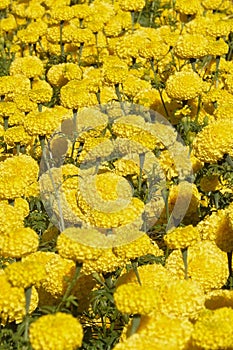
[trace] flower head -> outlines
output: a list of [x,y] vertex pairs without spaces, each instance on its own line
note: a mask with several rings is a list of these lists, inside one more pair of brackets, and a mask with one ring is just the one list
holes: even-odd
[[29,336],[30,341],[34,350],[45,350],[43,349],[52,350],[73,350],[79,348],[81,345],[83,337],[83,332],[82,327],[78,319],[69,314],[65,314],[58,312],[60,313],[46,315],[42,316],[37,320],[30,325]]

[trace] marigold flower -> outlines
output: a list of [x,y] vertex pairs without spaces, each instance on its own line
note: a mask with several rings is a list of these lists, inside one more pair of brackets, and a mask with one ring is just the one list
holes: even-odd
[[209,52],[208,49],[209,41],[207,37],[202,34],[195,33],[193,34],[186,33],[179,37],[179,38],[174,48],[174,53],[179,57],[184,59],[199,58],[206,56]]
[[159,311],[160,303],[159,304],[160,295],[159,291],[151,287],[146,286],[142,286],[132,283],[126,283],[128,284],[123,284],[118,287],[117,288],[114,294],[114,299],[117,309],[123,313],[132,314],[140,314],[145,315],[149,314],[153,311],[155,313]]
[[50,101],[52,97],[53,93],[53,90],[49,84],[44,80],[37,80],[32,83],[32,88],[30,92],[29,91],[29,96],[32,101],[38,103],[45,103]]
[[155,349],[161,349],[167,347],[173,349],[183,349],[188,343],[190,339],[193,328],[193,326],[191,322],[184,318],[173,318],[166,315],[158,314],[153,317],[149,316],[141,316],[139,327],[137,329],[136,334],[138,334],[142,337],[149,339],[151,339],[151,342],[155,341]]
[[31,343],[34,350],[42,350],[46,348],[48,350],[73,350],[78,348],[82,345],[83,333],[82,327],[78,319],[69,314],[66,314],[58,312],[60,313],[46,315],[42,316],[30,325],[29,334],[29,338]]
[[199,0],[195,0],[191,2],[187,2],[187,0],[176,0],[175,9],[177,11],[187,15],[193,15],[199,12],[201,8]]
[[[187,262],[188,260],[188,275],[191,279],[199,284],[203,289],[206,292],[210,291],[214,289],[221,288],[225,284],[229,274],[227,263],[227,255],[218,248],[214,242],[208,241],[201,241],[189,247]],[[174,273],[178,278],[183,278],[184,274],[184,266],[182,256],[180,251],[173,251],[169,256],[166,262],[166,266],[168,270]]]
[[19,228],[15,230],[10,232],[3,237],[3,242],[0,243],[0,255],[6,257],[16,258],[20,258],[25,255],[27,255],[37,250],[39,243],[39,238],[36,232],[30,228],[28,227],[26,228]]
[[[0,313],[1,325],[5,325],[8,323],[12,322],[21,323],[26,313],[26,307],[25,309],[26,302],[25,293],[23,287],[12,287],[12,286],[7,279],[5,273],[0,275],[1,292],[0,299]],[[38,294],[35,288],[32,286],[31,302],[30,300],[29,314],[34,311],[38,305]]]
[[[171,274],[160,264],[147,264],[149,265],[144,265],[137,267],[137,269],[141,284],[146,287],[150,287],[156,289],[158,289],[159,286],[163,284],[169,283],[169,281],[173,279],[172,274]],[[118,285],[131,283],[129,284],[138,284],[138,280],[134,270],[132,268],[129,272],[122,274],[117,281],[117,287]]]
[[22,125],[16,126],[7,129],[4,134],[4,140],[8,146],[14,146],[17,144],[23,145],[27,145],[31,142],[32,138],[25,130],[23,126]]
[[72,260],[66,259],[57,254],[53,254],[53,256],[49,257],[45,265],[46,277],[42,281],[41,285],[44,290],[54,297],[58,298],[64,294],[68,286],[74,275],[75,271],[75,264]]
[[[92,259],[95,260],[101,255],[102,251],[101,247],[104,243],[105,240],[103,235],[98,231],[94,229],[69,228],[68,228],[62,232],[58,238],[57,243],[57,248],[60,255],[65,258],[72,259],[76,261],[83,262],[88,259],[88,260]],[[82,243],[82,242],[86,242],[86,245]]]
[[15,16],[11,14],[8,14],[6,18],[2,18],[0,24],[0,28],[2,31],[9,32],[17,28],[17,24],[15,18]]
[[11,65],[10,70],[10,74],[12,75],[21,74],[27,77],[28,78],[33,78],[42,76],[44,70],[42,61],[37,57],[35,56],[30,56],[26,57],[19,57],[14,60]]
[[120,8],[124,11],[141,11],[145,5],[145,0],[140,0],[136,2],[135,2],[132,0],[119,0],[119,4]]
[[196,242],[201,239],[200,238],[199,231],[194,227],[191,225],[190,225],[183,227],[179,227],[169,230],[164,237],[164,240],[166,244],[169,249],[183,249],[188,247]]
[[160,291],[160,312],[170,317],[182,317],[196,318],[198,314],[204,307],[205,297],[204,292],[199,283],[195,282],[195,280],[180,280],[173,280],[168,284],[162,285]]
[[195,324],[194,329],[192,333],[192,345],[195,347],[201,347],[202,349],[209,350],[227,349],[232,347],[233,339],[232,333],[233,311],[231,308],[224,307],[216,310],[207,310],[202,313]]
[[199,132],[194,140],[193,145],[193,152],[196,157],[201,161],[208,163],[215,163],[223,158],[224,154],[231,154],[232,152],[233,141],[232,139],[233,125],[232,121],[228,120],[218,120],[215,122],[213,122],[206,126]]
[[24,219],[27,215],[28,214],[25,215],[17,206],[13,206],[7,203],[9,202],[1,200],[0,203],[0,235],[5,235],[13,231],[24,227]]
[[116,56],[110,56],[105,59],[105,60],[103,64],[103,74],[107,82],[114,84],[122,83],[126,78],[128,74],[128,65]]
[[18,75],[10,76],[4,76],[0,77],[0,96],[6,96],[10,98],[13,98],[19,94],[23,94],[27,93],[30,89],[31,88],[30,81],[28,78],[21,74],[16,74]]
[[231,221],[231,210],[227,208],[228,209],[222,210],[218,210],[217,212],[213,212],[210,216],[205,217],[203,220],[198,223],[197,228],[199,231],[202,239],[213,240],[220,249],[225,252],[229,252],[233,250],[233,229]]
[[0,10],[4,10],[5,9],[9,6],[11,1],[9,0],[4,0],[1,2],[0,9]]
[[37,180],[39,168],[37,163],[34,159],[29,156],[25,155],[16,156],[7,159],[0,164],[0,198],[6,199],[11,199],[22,196],[26,195],[30,196],[29,186],[38,181]]
[[32,285],[39,286],[41,283],[46,277],[46,272],[45,268],[36,262],[28,261],[24,260],[26,261],[22,261],[14,262],[6,267],[5,272],[7,278],[13,286],[18,287],[22,287],[25,289],[32,286]]
[[37,111],[36,110],[32,111],[25,116],[23,123],[25,130],[31,135],[38,135],[42,136],[45,135],[50,135],[60,126],[61,120],[57,115],[56,113],[56,109],[51,108],[47,108],[41,112]]
[[169,97],[179,100],[186,100],[194,98],[201,94],[203,90],[203,82],[199,75],[197,73],[186,71],[182,71],[174,74],[169,77],[166,83],[166,87],[165,90]]

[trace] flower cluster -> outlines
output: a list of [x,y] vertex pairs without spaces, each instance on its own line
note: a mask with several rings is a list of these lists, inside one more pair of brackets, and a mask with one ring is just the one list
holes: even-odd
[[233,318],[233,272],[232,263],[233,241],[233,117],[233,3],[229,0],[160,1],[150,0],[57,0],[2,0],[0,4],[0,281],[1,288],[0,305],[1,344],[5,348],[63,350],[106,348],[115,350],[174,349],[233,349],[231,325]]

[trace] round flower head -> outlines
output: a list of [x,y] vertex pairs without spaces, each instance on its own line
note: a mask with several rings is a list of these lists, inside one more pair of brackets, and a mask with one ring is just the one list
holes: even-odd
[[175,228],[168,231],[166,235],[164,236],[164,240],[166,244],[169,249],[183,249],[188,247],[193,244],[200,239],[199,231],[194,227],[191,225],[187,225],[189,226]]
[[[184,349],[187,345],[190,339],[193,328],[191,322],[184,318],[172,318],[166,315],[158,314],[153,317],[149,316],[141,316],[140,323],[135,334],[137,334],[144,338],[151,340],[151,343],[153,343],[153,338],[155,342],[155,349],[162,349],[166,348],[173,349]],[[130,326],[128,326],[128,333],[130,330]]]
[[24,218],[28,215],[28,211],[26,213],[19,208],[15,205],[13,206],[7,203],[9,202],[7,201],[2,200],[1,202],[0,200],[0,235],[4,236],[10,233],[18,229],[24,228]]
[[202,239],[206,239],[213,240],[220,249],[225,252],[229,252],[233,250],[233,229],[231,219],[231,208],[222,210],[218,210],[217,212],[213,212],[210,216],[205,217],[203,220],[198,223],[197,228],[199,231]]
[[46,81],[42,80],[37,80],[32,83],[32,88],[30,92],[29,91],[29,96],[32,101],[38,103],[45,103],[50,101],[52,97],[53,93],[53,91],[51,87]]
[[39,243],[39,238],[36,232],[30,228],[28,227],[26,228],[19,228],[13,231],[10,231],[8,234],[4,235],[3,240],[0,244],[0,255],[4,257],[19,258],[20,258],[25,255],[27,255],[37,250]]
[[[168,283],[173,279],[172,274],[171,274],[160,264],[150,264],[146,265],[138,266],[137,270],[142,286],[157,289],[160,285]],[[130,270],[122,275],[121,275],[117,281],[117,286],[121,285],[122,284],[134,284],[138,285],[138,279],[133,269]]]
[[11,1],[9,0],[4,0],[1,2],[0,9],[0,10],[4,10],[5,9],[9,6]]
[[28,78],[21,74],[16,74],[18,75],[10,76],[4,76],[0,77],[0,96],[6,96],[10,98],[13,98],[19,94],[24,94],[29,92],[30,90],[30,81]]
[[23,123],[25,130],[31,135],[37,136],[38,135],[50,135],[59,127],[61,120],[57,114],[56,109],[52,108],[48,108],[41,112],[37,111],[32,111],[25,116]]
[[20,126],[15,126],[7,129],[4,134],[4,141],[10,146],[14,146],[17,144],[23,145],[27,145],[31,142],[32,138],[32,137],[27,133],[22,125],[18,125]]
[[159,311],[159,300],[160,296],[159,291],[151,287],[145,286],[141,286],[137,284],[133,283],[127,283],[119,286],[116,290],[114,294],[114,298],[117,309],[123,313],[130,314],[140,314],[145,315],[149,314],[154,311],[155,313]]
[[194,0],[191,2],[190,2],[186,0],[176,0],[175,6],[175,10],[184,14],[189,15],[193,15],[199,12],[201,8],[199,0]]
[[[18,323],[22,322],[23,318],[25,317],[26,311],[25,307],[26,303],[25,293],[23,287],[12,287],[11,283],[7,280],[6,276],[3,272],[0,276],[1,291],[0,298],[0,324],[5,325],[14,321]],[[29,313],[33,312],[36,308],[38,304],[38,294],[35,288],[32,288],[31,300],[30,302]]]
[[15,156],[11,158],[6,159],[5,161],[0,164],[0,198],[4,198],[11,199],[22,196],[26,195],[30,196],[30,192],[29,188],[31,184],[35,183],[37,181],[38,173],[38,164],[34,159],[29,156],[25,155],[21,155],[19,156]]
[[28,78],[33,78],[42,76],[44,70],[42,61],[37,57],[35,56],[30,56],[26,57],[19,57],[14,60],[11,65],[10,70],[10,74],[12,75],[21,74],[27,77]]
[[232,137],[233,129],[233,125],[232,121],[228,120],[218,120],[220,121],[213,122],[206,126],[199,132],[194,140],[193,145],[193,152],[196,157],[201,161],[208,163],[215,163],[223,158],[224,154],[232,154],[233,141]]
[[[210,291],[214,289],[221,288],[226,282],[229,274],[227,262],[227,255],[218,248],[214,242],[208,241],[201,241],[189,247],[187,262],[188,262],[188,275],[191,279],[199,284],[203,289],[206,292]],[[173,251],[169,256],[166,262],[166,268],[179,278],[183,278],[184,274],[184,265],[181,253],[180,251]]]
[[75,263],[70,260],[62,258],[59,254],[53,254],[53,256],[45,263],[46,278],[44,278],[41,284],[44,290],[54,297],[58,298],[64,294],[70,281],[74,275],[75,269]]
[[33,285],[40,285],[42,281],[46,278],[46,272],[44,267],[40,265],[36,262],[23,261],[20,261],[9,264],[5,270],[6,276],[13,286],[18,287],[22,287],[25,289],[32,286]]
[[166,83],[166,87],[165,90],[169,97],[179,100],[186,100],[194,98],[201,94],[203,90],[203,82],[199,75],[194,72],[182,71],[174,74],[169,77]]
[[108,83],[116,84],[121,83],[125,80],[128,74],[128,65],[116,56],[108,56],[104,62],[103,67],[103,73],[105,78]]
[[232,308],[225,307],[215,310],[207,310],[202,313],[195,324],[194,329],[192,335],[192,345],[195,347],[200,347],[206,350],[211,350],[228,349],[232,348],[233,338],[232,332],[233,312]]
[[145,5],[145,0],[139,0],[136,2],[132,0],[119,0],[119,4],[120,8],[124,11],[141,11]]
[[209,42],[205,35],[199,34],[190,34],[186,33],[181,36],[180,37],[176,44],[174,48],[174,54],[180,58],[185,59],[197,58],[201,58],[207,55],[208,55],[208,46]]
[[46,315],[42,316],[30,325],[29,336],[30,342],[34,350],[45,350],[43,349],[52,350],[74,350],[80,347],[82,343],[83,336],[83,332],[82,327],[78,319],[69,314],[63,314],[65,313],[60,313]]

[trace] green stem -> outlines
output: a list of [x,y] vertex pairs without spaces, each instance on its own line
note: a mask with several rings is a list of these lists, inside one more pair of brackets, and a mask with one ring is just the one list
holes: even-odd
[[26,306],[25,307],[26,310],[25,319],[25,324],[24,337],[24,341],[27,342],[28,342],[29,323],[29,312],[31,300],[32,288],[32,286],[31,286],[25,289]]
[[138,281],[139,285],[142,285],[138,271],[137,267],[138,265],[136,261],[132,261],[132,263],[131,261],[132,267],[134,271]]
[[136,313],[133,317],[131,326],[130,331],[129,337],[130,336],[131,336],[136,333],[138,328],[140,324],[141,319],[141,315],[137,314]]
[[131,19],[132,33],[134,32],[134,27],[135,13],[134,11],[131,11]]
[[58,312],[65,303],[67,299],[70,295],[77,282],[78,278],[79,278],[81,269],[83,264],[81,263],[76,262],[76,269],[73,277],[69,284],[63,297],[62,300],[58,305],[56,309],[56,312]]
[[60,21],[60,48],[61,56],[64,56],[64,43],[62,41],[62,34],[64,23],[64,21]]
[[188,256],[188,247],[187,247],[183,249],[181,249],[183,261],[184,263],[184,271],[185,269],[184,277],[187,281],[188,277],[188,258],[187,260]]
[[9,117],[3,117],[4,121],[4,130],[6,131],[8,129],[8,125]]

